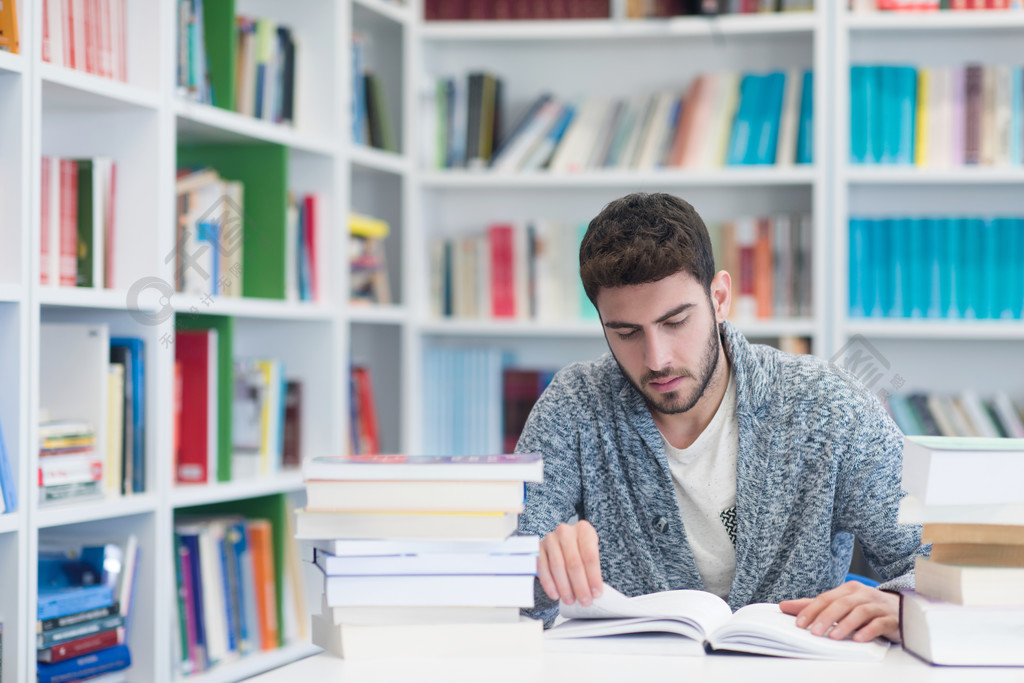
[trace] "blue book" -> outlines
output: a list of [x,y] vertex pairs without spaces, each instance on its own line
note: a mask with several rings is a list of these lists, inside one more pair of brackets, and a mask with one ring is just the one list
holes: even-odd
[[999,289],[1000,281],[999,272],[1000,268],[999,263],[999,227],[1000,221],[996,219],[989,219],[982,222],[981,236],[982,259],[979,270],[980,280],[980,300],[977,312],[979,319],[990,319],[999,317],[998,311],[1000,294]]
[[5,508],[4,513],[10,513],[16,510],[18,501],[17,494],[17,485],[11,469],[11,464],[6,447],[6,437],[3,430],[2,423],[0,421],[0,487],[3,501]]
[[869,66],[865,75],[865,107],[867,114],[865,135],[867,144],[866,155],[866,163],[883,163],[885,142],[884,109],[882,91],[882,76],[884,67],[878,66]]
[[1001,319],[1014,319],[1017,274],[1014,270],[1022,265],[1017,262],[1016,255],[1019,251],[1017,226],[1018,218],[1002,218],[997,220],[997,237],[998,247],[997,260],[996,305],[992,316]]
[[942,291],[943,287],[942,276],[943,269],[942,260],[942,251],[943,225],[941,219],[930,218],[924,220],[924,243],[926,252],[923,261],[926,271],[925,276],[927,283],[924,289],[922,307],[925,316],[929,318],[939,318],[943,317]]
[[871,219],[861,218],[850,218],[849,225],[849,315],[853,317],[864,317],[868,315],[873,297],[872,287],[874,283],[868,275],[868,237],[871,226]]
[[1012,275],[1010,288],[1011,310],[1013,319],[1021,319],[1024,315],[1024,276],[1024,218],[1011,219],[1010,238],[1006,248],[1012,253],[1011,268]]
[[[145,362],[144,343],[142,339],[131,337],[111,337],[110,342],[112,361],[116,349],[124,349],[127,355],[126,374],[125,378],[127,399],[127,383],[131,383],[130,409],[131,421],[131,442],[124,444],[125,450],[124,457],[131,459],[131,490],[125,492],[141,493],[145,491],[146,471],[145,437],[146,425],[146,403]],[[127,421],[129,414],[127,410],[124,417]],[[124,467],[122,471],[127,472],[129,467]]]
[[757,105],[757,97],[760,80],[756,74],[743,74],[740,85],[740,98],[730,134],[730,138],[726,160],[726,165],[741,165],[746,163],[747,154],[753,135],[753,119]]
[[118,671],[131,666],[131,659],[129,650],[126,644],[120,644],[85,655],[69,659],[56,663],[37,663],[38,683],[62,683],[68,681],[76,681],[108,672]]
[[961,302],[961,310],[963,318],[974,319],[982,317],[980,311],[984,300],[981,268],[983,259],[983,251],[982,246],[983,238],[984,220],[979,218],[967,218],[960,223],[963,237],[963,256],[960,261],[961,285],[959,293],[962,297]]
[[797,148],[795,162],[799,164],[813,164],[814,137],[813,132],[813,71],[808,70],[803,74],[798,131]]
[[872,67],[861,65],[853,65],[850,69],[850,141],[851,145],[849,163],[854,164],[863,164],[869,162],[868,151],[868,135],[870,112],[868,108],[868,75],[874,72]]
[[763,95],[763,111],[762,132],[760,136],[757,157],[757,163],[764,164],[774,164],[776,160],[776,155],[785,88],[786,74],[782,72],[773,72],[766,77],[766,84]]
[[766,131],[764,125],[768,117],[766,109],[767,95],[770,88],[769,78],[768,74],[755,74],[753,78],[750,94],[751,101],[747,111],[749,130],[749,138],[742,152],[744,165],[753,165],[759,163],[759,151]]
[[1024,165],[1024,67],[1012,67],[1011,72],[1011,107],[1010,130],[1010,155],[1009,162],[1013,165]]
[[920,318],[924,317],[928,307],[930,292],[930,280],[928,268],[930,264],[930,259],[927,227],[924,219],[911,217],[908,221],[908,239],[907,244],[909,252],[908,269],[908,292],[904,304],[905,311],[909,311],[908,317],[915,318]]
[[897,108],[899,119],[899,125],[898,142],[896,150],[896,164],[913,165],[915,160],[917,105],[917,86],[918,74],[915,67],[897,67],[898,90],[899,96]]
[[879,150],[879,163],[888,165],[896,163],[899,141],[900,128],[899,113],[899,103],[900,95],[897,74],[898,67],[890,65],[878,66],[879,76],[878,108],[880,113],[879,120],[881,127],[881,146]]
[[963,219],[957,217],[943,218],[943,243],[941,257],[945,263],[946,278],[943,284],[943,313],[944,317],[955,319],[962,318],[966,307],[964,285],[964,256],[965,252],[964,241]]
[[247,586],[244,563],[249,560],[246,554],[247,545],[246,540],[245,525],[241,519],[228,524],[225,533],[225,541],[226,551],[231,559],[230,569],[233,573],[233,580],[235,587],[235,593],[232,598],[235,609],[237,643],[239,652],[246,654],[254,650],[250,638],[249,619],[246,594]]
[[892,283],[891,295],[887,300],[888,305],[885,309],[889,317],[900,318],[910,318],[911,280],[911,251],[909,229],[909,219],[903,218],[889,220],[890,243],[891,247],[890,258],[890,276]]
[[[199,554],[198,535],[193,532],[195,528],[180,528],[178,532],[182,545],[187,549],[193,588],[191,597],[195,619],[195,633],[196,647],[206,653],[205,625],[206,619],[204,614],[202,593],[204,589],[202,585]],[[208,661],[211,666],[216,662]]]
[[38,592],[37,620],[43,620],[57,618],[77,613],[109,606],[115,601],[112,587],[100,584],[89,586],[69,586],[57,588],[41,587]]
[[874,293],[870,317],[887,317],[892,309],[893,290],[895,282],[892,276],[891,242],[892,238],[892,221],[888,219],[874,219],[871,226],[871,262],[870,270],[874,283],[872,288]]
[[[225,610],[225,619],[228,651],[234,653],[240,653],[240,645],[236,637],[237,621],[237,612],[233,610],[231,577],[229,576],[228,551],[226,547],[226,542],[223,538],[216,546],[219,556],[218,561],[221,571],[221,579],[223,590]],[[214,533],[212,524],[208,533]]]

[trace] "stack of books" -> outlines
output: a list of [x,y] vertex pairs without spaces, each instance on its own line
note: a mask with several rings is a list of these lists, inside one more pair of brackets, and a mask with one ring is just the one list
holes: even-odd
[[1024,485],[1024,439],[1008,439],[940,437],[905,437],[903,486],[909,494],[900,502],[900,522],[923,524],[922,543],[932,543],[931,557],[916,559],[916,592],[905,592],[900,603],[904,648],[931,663],[947,665],[1024,665],[1020,635],[1024,630]]
[[303,557],[315,585],[323,587],[320,614],[312,617],[313,643],[347,659],[372,658],[540,654],[543,646],[542,623],[520,616],[519,609],[533,606],[539,537],[514,535],[522,507],[524,482],[542,480],[542,459],[536,454],[480,456],[423,456],[383,455],[315,457],[304,466],[308,505],[297,512],[296,537],[310,541]]

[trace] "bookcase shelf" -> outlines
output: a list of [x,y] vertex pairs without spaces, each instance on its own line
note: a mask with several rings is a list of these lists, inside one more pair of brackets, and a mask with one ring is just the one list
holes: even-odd
[[397,23],[406,25],[412,22],[412,10],[408,4],[398,4],[381,0],[353,0],[353,4],[368,10]]
[[1009,167],[970,167],[947,169],[934,169],[911,167],[878,166],[847,166],[846,177],[851,184],[866,185],[1013,185],[1024,184],[1024,169]]
[[289,493],[303,490],[302,472],[285,470],[271,477],[192,486],[180,485],[173,488],[171,494],[172,507],[179,508],[241,500],[274,494]]
[[19,54],[14,54],[6,52],[0,52],[0,74],[7,73],[23,73],[26,61],[23,55]]
[[[39,286],[37,292],[37,299],[41,305],[116,310],[126,310],[130,297],[128,290],[111,290],[92,288],[43,286]],[[158,310],[156,302],[141,298],[133,307],[142,311],[154,311]]]
[[327,305],[304,302],[243,297],[212,297],[208,299],[179,293],[172,296],[171,304],[178,313],[197,313],[201,315],[215,315],[273,320],[317,321],[329,321],[335,316],[335,310]]
[[818,20],[814,12],[803,13],[760,15],[726,15],[718,17],[675,17],[664,19],[608,19],[488,21],[437,21],[425,22],[419,33],[426,40],[434,42],[474,42],[494,40],[529,41],[568,40],[643,40],[655,38],[696,37],[710,38],[724,36],[732,36],[811,33],[815,28]]
[[347,309],[345,318],[351,323],[356,324],[403,324],[409,317],[410,313],[407,307],[399,305],[350,305]]
[[321,649],[308,643],[299,643],[287,645],[275,651],[253,654],[231,663],[218,666],[209,671],[174,680],[202,683],[226,683],[244,680],[260,673],[321,652]]
[[374,171],[403,175],[407,174],[411,169],[411,163],[407,156],[360,145],[353,145],[350,150],[349,157],[354,169]]
[[15,533],[21,529],[22,516],[20,512],[15,511],[14,513],[0,514],[0,535]]
[[924,31],[963,32],[1019,30],[1024,27],[1024,13],[1017,11],[988,10],[984,11],[891,12],[863,13],[840,13],[846,26],[850,31],[861,32],[877,31],[882,32],[913,32]]
[[300,132],[289,126],[277,124],[208,105],[177,99],[174,104],[177,120],[177,139],[179,143],[193,144],[270,142],[317,155],[330,156],[337,154],[337,146],[334,140],[312,136]]
[[159,506],[158,495],[151,493],[147,493],[103,500],[92,499],[58,504],[40,505],[35,515],[36,526],[41,529],[80,523],[114,519],[156,512]]
[[93,109],[98,108],[118,108],[129,107],[156,110],[160,107],[161,99],[158,92],[80,71],[46,63],[39,63],[37,67],[42,81],[44,102],[57,106]]
[[671,170],[642,172],[602,169],[576,173],[504,173],[480,171],[438,171],[424,172],[421,176],[421,187],[432,189],[473,189],[477,188],[516,189],[522,188],[555,190],[573,188],[678,188],[812,185],[816,179],[815,169],[798,167],[783,169],[769,167],[765,168],[736,168],[676,171]]
[[23,288],[18,284],[4,283],[0,283],[0,302],[13,303],[21,301],[23,296]]
[[860,335],[872,338],[909,339],[974,340],[1024,341],[1024,323],[1020,320],[939,320],[935,319],[887,320],[868,320],[852,318],[846,325],[846,332],[851,335]]

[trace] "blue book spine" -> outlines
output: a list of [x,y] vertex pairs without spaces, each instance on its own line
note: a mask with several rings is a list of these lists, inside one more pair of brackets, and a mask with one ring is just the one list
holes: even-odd
[[813,163],[814,138],[813,131],[813,71],[808,70],[803,74],[797,144],[796,163],[805,164]]
[[1024,165],[1024,67],[1013,67],[1011,71],[1011,101],[1010,146],[1010,164],[1015,165]]
[[909,297],[905,302],[905,310],[909,302],[909,317],[914,318],[924,317],[928,307],[930,279],[928,269],[930,262],[928,235],[925,220],[920,218],[913,218],[908,221],[909,235],[908,243],[909,255]]
[[1024,218],[1014,218],[1012,222],[1012,237],[1008,247],[1012,254],[1011,269],[1012,276],[1011,293],[1011,311],[1013,319],[1021,319],[1024,315],[1024,276]]
[[946,276],[943,286],[943,317],[957,319],[962,317],[965,308],[964,299],[963,271],[964,243],[963,219],[955,217],[943,218],[943,242],[942,255]]
[[145,491],[146,464],[145,451],[145,427],[146,423],[145,414],[145,362],[144,343],[142,339],[131,337],[112,337],[110,341],[111,347],[126,347],[131,357],[133,390],[132,395],[132,418],[133,422],[132,443],[132,492],[141,493]]
[[237,606],[237,628],[239,635],[238,649],[243,655],[253,651],[249,627],[246,600],[246,577],[243,562],[247,560],[246,551],[246,532],[244,523],[238,522],[228,526],[226,530],[226,543],[229,551],[235,557],[231,567],[235,575],[236,598]]
[[767,106],[767,94],[770,88],[769,76],[765,74],[755,74],[753,78],[753,82],[750,92],[751,102],[747,110],[750,135],[746,145],[742,152],[743,156],[742,165],[753,165],[759,163],[759,151],[763,138],[766,133],[765,126],[768,117]]
[[786,74],[782,72],[774,72],[767,77],[767,88],[768,93],[765,123],[763,127],[764,132],[760,140],[758,159],[761,164],[775,164],[776,156],[786,82]]
[[872,237],[870,242],[872,249],[872,260],[871,271],[874,284],[873,288],[874,293],[871,317],[884,317],[888,316],[892,306],[892,292],[894,288],[894,281],[891,274],[892,268],[891,263],[891,219],[875,219],[872,223]]
[[221,579],[223,587],[227,641],[227,648],[229,652],[240,652],[239,644],[235,637],[236,621],[237,615],[233,614],[231,595],[232,595],[231,584],[228,571],[227,551],[223,540],[216,544],[220,556],[219,563],[221,570]]
[[990,219],[982,222],[981,236],[982,246],[982,261],[980,265],[980,302],[978,308],[978,317],[984,319],[999,318],[998,308],[1000,296],[999,292],[1000,282],[999,233],[1000,219]]
[[997,254],[998,262],[997,287],[997,305],[994,311],[994,317],[1002,319],[1014,319],[1014,297],[1016,290],[1015,255],[1019,248],[1016,243],[1017,237],[1017,219],[1006,217],[998,220]]
[[925,226],[925,242],[927,253],[924,260],[927,272],[926,276],[928,283],[925,289],[926,298],[923,304],[925,316],[929,318],[942,318],[944,309],[942,301],[943,281],[942,240],[943,236],[943,224],[941,219],[926,219]]
[[746,153],[752,138],[752,124],[753,108],[756,107],[755,97],[758,90],[758,77],[753,74],[746,74],[742,76],[740,87],[740,101],[734,118],[726,160],[726,165],[741,165],[745,163]]
[[[188,551],[188,560],[190,564],[192,578],[192,595],[193,609],[195,616],[195,633],[196,647],[206,653],[205,626],[205,617],[203,609],[202,593],[204,589],[201,578],[198,537],[195,533],[179,533],[181,541]],[[209,661],[207,665],[211,665],[215,662]]]
[[983,258],[982,245],[982,235],[984,220],[977,218],[966,218],[961,223],[961,228],[964,248],[960,271],[962,275],[960,292],[962,296],[961,303],[962,317],[970,319],[980,318],[979,310],[983,301],[981,267]]
[[94,585],[63,588],[53,590],[41,589],[38,594],[37,619],[42,620],[55,618],[99,608],[110,605],[114,602],[113,588],[103,585]]
[[854,164],[865,164],[868,160],[868,140],[867,133],[869,126],[868,94],[867,90],[868,75],[873,68],[861,65],[853,65],[850,69],[850,140],[851,146],[849,163]]
[[872,280],[867,276],[867,264],[868,234],[870,230],[871,220],[863,218],[851,218],[849,222],[849,313],[851,317],[864,317],[868,315],[870,305],[873,295],[871,291]]
[[126,644],[120,644],[88,654],[53,664],[37,663],[38,677],[38,683],[61,683],[81,680],[104,673],[122,670],[131,666],[131,659],[129,650]]
[[912,67],[897,67],[896,73],[898,93],[897,109],[899,118],[899,123],[895,163],[905,165],[913,165],[915,157],[915,135],[917,112],[917,70]]
[[899,102],[899,85],[896,76],[898,67],[889,65],[878,66],[879,72],[879,103],[881,131],[881,142],[879,162],[887,165],[896,163],[898,150],[900,129]]
[[884,67],[879,66],[867,67],[865,91],[867,117],[865,134],[867,145],[866,157],[868,163],[882,163],[884,158],[885,136],[886,127],[883,122],[885,113],[882,88],[882,78],[884,71]]
[[910,318],[909,301],[911,297],[909,227],[909,220],[905,218],[897,218],[889,221],[890,243],[891,247],[889,275],[893,286],[890,295],[887,299],[885,309],[889,317],[900,318]]
[[2,489],[2,495],[6,513],[14,512],[17,508],[17,491],[16,482],[11,469],[11,464],[6,447],[6,437],[4,433],[2,423],[0,423],[0,489]]

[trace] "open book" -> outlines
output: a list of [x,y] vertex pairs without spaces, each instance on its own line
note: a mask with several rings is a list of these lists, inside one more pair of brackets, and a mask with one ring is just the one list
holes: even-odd
[[628,598],[606,584],[601,595],[588,607],[561,604],[560,613],[565,619],[546,632],[547,649],[559,650],[678,655],[703,655],[706,648],[807,659],[856,660],[881,660],[885,655],[889,643],[881,639],[865,643],[848,640],[836,641],[796,627],[795,617],[782,613],[777,604],[751,604],[733,613],[725,601],[710,592],[690,590],[674,590]]

